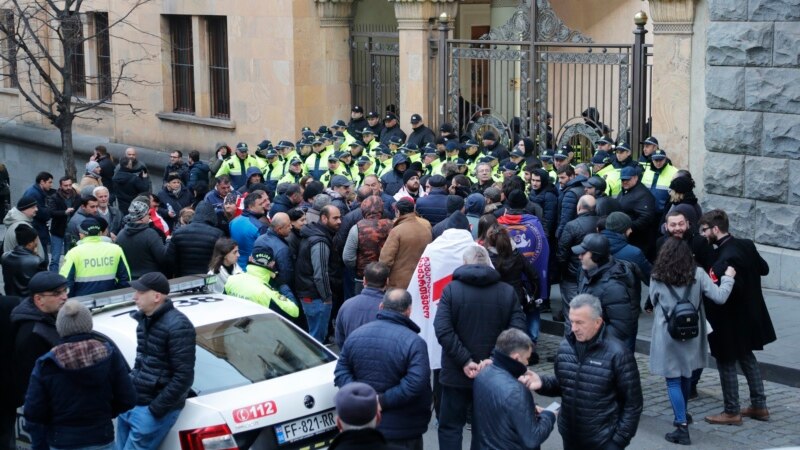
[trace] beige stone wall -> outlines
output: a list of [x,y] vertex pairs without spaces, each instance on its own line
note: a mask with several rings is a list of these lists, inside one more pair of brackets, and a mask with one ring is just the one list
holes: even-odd
[[[633,39],[632,33],[634,29],[633,17],[639,10],[648,11],[648,2],[640,0],[550,0],[552,8],[567,26],[592,38],[595,42],[612,43],[632,43]],[[650,21],[645,28],[650,32],[646,35],[646,43],[653,43],[653,25]]]

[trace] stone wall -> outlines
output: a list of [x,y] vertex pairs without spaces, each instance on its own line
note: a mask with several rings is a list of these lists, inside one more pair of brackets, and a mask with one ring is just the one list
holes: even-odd
[[[730,214],[733,235],[752,239],[761,244],[800,251],[800,129],[800,2],[796,0],[709,0],[708,5],[707,51],[705,70],[705,101],[708,108],[704,121],[706,156],[704,171],[704,208],[723,208]],[[795,279],[793,290],[800,290],[800,283]]]

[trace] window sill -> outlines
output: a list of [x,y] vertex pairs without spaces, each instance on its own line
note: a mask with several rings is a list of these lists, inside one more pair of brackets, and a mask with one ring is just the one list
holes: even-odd
[[0,87],[0,94],[12,95],[17,96],[19,95],[19,92],[17,88],[12,88]]
[[227,129],[235,129],[236,125],[235,121],[219,119],[198,117],[186,114],[182,114],[166,112],[158,112],[155,116],[162,120],[185,123]]

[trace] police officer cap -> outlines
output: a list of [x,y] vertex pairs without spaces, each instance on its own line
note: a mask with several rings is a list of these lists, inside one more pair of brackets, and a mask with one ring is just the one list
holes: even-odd
[[606,164],[610,163],[610,158],[611,158],[608,152],[602,151],[597,151],[594,155],[591,160],[592,164]]
[[397,120],[397,116],[393,113],[389,112],[384,117],[384,121],[395,120]]
[[316,139],[312,138],[306,138],[299,141],[298,145],[302,147],[311,146],[313,145]]
[[371,111],[365,116],[368,118],[378,118],[380,117],[378,113],[373,111]]
[[[80,233],[90,236],[95,236],[100,235],[104,228],[101,225],[100,220],[106,221],[102,218],[90,217],[83,220],[80,224],[79,229]],[[106,224],[107,227],[107,221]]]
[[357,147],[355,146],[365,147],[365,145],[362,141],[358,140],[355,140],[349,144],[349,147]]
[[322,135],[322,139],[325,140],[330,141],[334,141],[334,135],[329,132]]
[[309,127],[303,127],[305,128],[301,133],[302,137],[305,139],[309,139],[314,137],[314,132],[309,129],[306,129]]
[[490,156],[487,155],[480,158],[478,160],[479,163],[488,163],[494,159]]
[[336,131],[333,135],[333,137],[338,139],[339,138],[343,138],[345,137],[343,132],[341,131]]
[[318,135],[323,135],[329,133],[329,130],[327,126],[323,125],[320,125],[317,132]]
[[479,143],[473,139],[469,139],[464,143],[465,147],[478,147],[479,145]]
[[615,148],[615,152],[627,151],[631,151],[631,149],[629,145],[625,142],[620,142]]
[[260,150],[265,150],[272,147],[272,143],[268,140],[265,139],[258,144],[257,147]]
[[437,153],[437,149],[430,144],[427,144],[423,149],[422,153],[425,155],[436,155]]
[[459,166],[465,166],[466,164],[466,163],[465,159],[461,158],[456,158],[455,161],[456,165]]
[[512,171],[516,172],[520,169],[519,168],[517,164],[511,161],[506,161],[502,166],[502,170],[505,171]]
[[412,152],[418,152],[420,151],[419,147],[415,144],[411,143],[413,144],[407,144],[403,146],[403,150],[407,153]]
[[296,158],[292,158],[290,162],[290,165],[302,164],[302,160],[298,158],[294,157]]
[[640,143],[647,145],[654,145],[658,146],[660,144],[659,143],[656,137],[651,136],[649,137],[648,137],[643,141]]
[[265,268],[273,269],[269,266],[274,266],[274,252],[272,248],[266,245],[256,245],[251,253],[252,259],[251,265],[252,264]]
[[482,139],[487,140],[493,140],[493,141],[497,139],[495,135],[492,131],[487,131],[483,134]]
[[338,127],[336,128],[346,127],[346,123],[343,120],[339,119],[329,128],[331,128]]
[[422,116],[418,114],[413,114],[410,119],[410,123],[412,124],[416,124],[421,122],[422,120]]
[[245,153],[248,152],[248,147],[247,143],[243,142],[239,142],[236,146],[236,151],[243,152]]
[[279,149],[289,148],[293,148],[296,146],[291,141],[285,140],[281,140],[275,147]]
[[373,135],[375,134],[373,130],[371,129],[372,128],[366,127],[361,131],[362,135]]
[[363,113],[363,109],[362,107],[358,105],[354,105],[351,110],[351,112],[359,113]]
[[337,161],[338,162],[339,161],[340,153],[338,152],[332,152],[327,158],[329,162]]
[[609,243],[606,237],[598,233],[592,233],[585,236],[580,244],[572,247],[572,252],[577,255],[587,252],[591,252],[595,255],[602,257],[609,255]]
[[667,156],[664,150],[662,149],[658,149],[654,151],[654,153],[650,157],[654,160],[662,160],[667,158]]
[[137,280],[130,282],[130,286],[137,291],[144,292],[152,290],[160,293],[166,295],[170,294],[170,286],[166,277],[161,272],[151,272],[143,275]]
[[278,156],[278,155],[277,151],[273,148],[271,148],[265,153],[265,157],[268,158],[273,158]]
[[459,151],[460,147],[459,143],[455,140],[447,140],[445,144],[446,151],[448,152]]
[[633,177],[635,176],[639,176],[638,168],[634,167],[626,167],[624,168],[623,168],[620,175],[620,179],[623,180],[628,180]]
[[583,187],[593,187],[600,191],[605,191],[607,185],[605,181],[602,177],[596,175],[591,177],[587,180],[582,182]]
[[312,145],[320,145],[324,144],[324,140],[318,137],[313,140]]
[[357,161],[357,165],[361,166],[366,164],[371,163],[371,161],[369,157],[367,156],[361,156]]
[[337,152],[338,158],[341,160],[345,158],[353,157],[352,156],[352,154],[348,151],[339,151],[341,152]]
[[514,148],[510,153],[511,156],[516,157],[524,157],[525,155],[524,151],[521,150],[517,148]]
[[31,294],[40,294],[40,293],[53,291],[62,287],[66,286],[68,282],[66,278],[56,273],[48,271],[43,271],[35,274],[30,280],[28,284],[28,288]]
[[398,136],[393,136],[389,139],[389,143],[397,145],[401,145],[403,144],[403,140],[402,137]]
[[454,128],[452,124],[448,123],[443,123],[439,128],[440,132],[452,133],[454,132]]
[[381,154],[391,156],[392,154],[392,150],[382,144],[377,147],[376,146],[376,151]]
[[613,144],[613,142],[611,140],[604,136],[594,142],[594,144],[599,146],[600,145]]

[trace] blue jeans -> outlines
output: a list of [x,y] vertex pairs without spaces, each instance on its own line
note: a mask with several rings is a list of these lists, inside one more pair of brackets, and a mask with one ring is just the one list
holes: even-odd
[[59,236],[51,235],[51,257],[49,265],[49,271],[57,273],[58,272],[60,260],[63,253],[64,245],[64,238]]
[[534,344],[536,344],[538,340],[539,333],[540,327],[540,312],[538,308],[535,308],[530,311],[526,313],[527,325],[528,332],[530,337]]
[[674,412],[674,424],[687,424],[687,416],[688,400],[691,384],[691,378],[687,377],[676,377],[674,378],[666,378],[667,388],[668,395]]
[[332,303],[325,303],[320,299],[312,299],[310,303],[302,302],[302,307],[307,319],[309,330],[309,334],[319,342],[324,344],[328,329],[328,323],[330,320],[332,308]]
[[181,411],[180,409],[172,411],[160,418],[154,417],[149,410],[148,406],[137,406],[132,409],[119,415],[117,419],[117,427],[116,446],[117,450],[157,450],[169,431],[175,423]]

